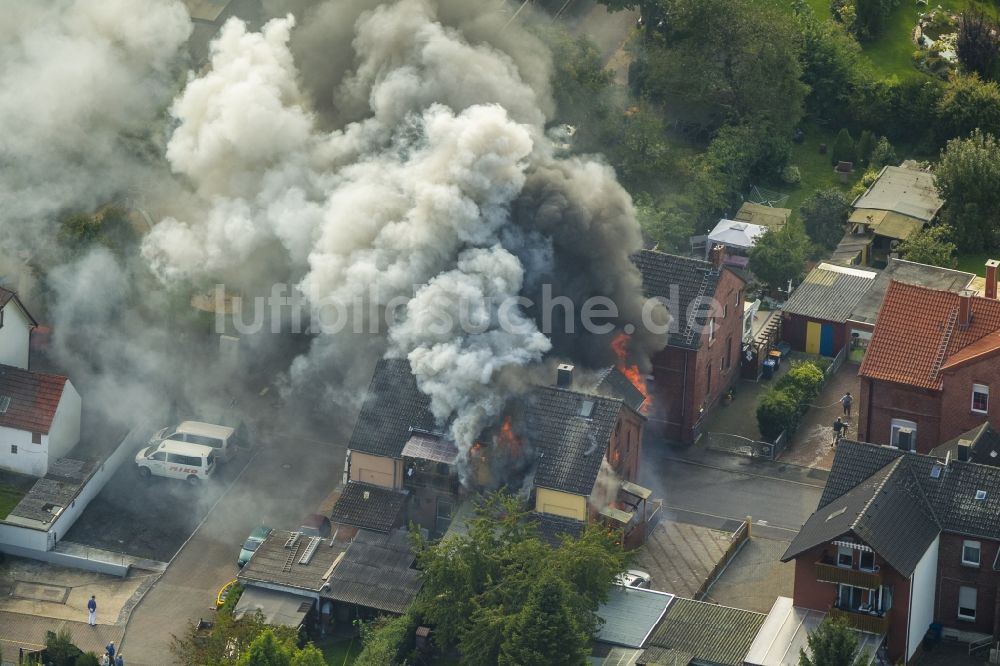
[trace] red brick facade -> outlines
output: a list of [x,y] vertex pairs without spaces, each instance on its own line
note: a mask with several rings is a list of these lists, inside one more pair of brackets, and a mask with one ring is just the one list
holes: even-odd
[[695,442],[702,421],[738,376],[742,351],[743,303],[744,281],[730,270],[722,270],[715,294],[714,319],[715,323],[714,336],[710,336],[708,324],[702,332],[700,344],[696,350],[670,344],[653,358],[653,405],[650,411],[651,421],[662,428],[667,439],[688,444]]
[[[923,453],[980,425],[985,421],[1000,423],[1000,354],[941,371],[942,387],[940,391],[862,377],[861,392],[857,406],[859,419],[858,435],[861,440],[879,444],[891,444],[892,419],[903,419],[917,424],[916,450]],[[973,383],[990,387],[987,413],[972,411],[972,395]]]
[[[938,576],[935,606],[935,621],[950,627],[992,635],[1000,635],[1000,613],[998,609],[1000,598],[997,588],[1000,581],[1000,573],[993,569],[1000,546],[996,541],[977,541],[953,534],[941,534],[938,562]],[[977,594],[975,620],[961,619],[958,614],[960,590],[962,586],[976,588]],[[963,565],[963,546],[966,541],[973,541],[980,544],[980,566]]]
[[639,464],[645,419],[625,405],[622,410],[609,444],[606,457],[618,476],[624,480],[634,482],[638,481]]

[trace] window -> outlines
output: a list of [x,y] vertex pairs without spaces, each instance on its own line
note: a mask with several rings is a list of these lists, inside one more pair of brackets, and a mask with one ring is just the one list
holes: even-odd
[[902,419],[892,419],[891,424],[891,434],[890,441],[892,445],[904,450],[910,451],[915,450],[916,444],[917,424],[911,421]]
[[979,413],[986,413],[988,410],[989,386],[978,384],[973,384],[972,389],[972,398],[971,411]]
[[11,454],[17,454],[18,452],[18,446],[16,445],[12,445],[11,444],[10,449]]
[[977,588],[961,586],[959,590],[958,618],[964,620],[975,621],[976,617],[977,595]]
[[837,566],[847,568],[853,568],[853,553],[852,549],[841,546],[838,546]]
[[980,542],[976,541],[965,540],[963,544],[962,557],[962,565],[969,566],[979,567],[981,558],[981,546]]
[[42,440],[42,434],[40,433],[33,432],[32,435],[32,443],[35,444],[41,444]]
[[166,457],[166,453],[161,451],[162,452],[157,452],[148,457],[150,460],[157,461],[165,461]]
[[860,554],[860,559],[859,568],[868,571],[874,571],[875,567],[874,558],[874,552],[868,551],[862,551]]
[[738,308],[741,306],[742,302],[742,291],[737,289],[735,303],[735,307]]
[[709,326],[709,340],[710,342],[714,341],[716,332],[714,318],[709,318],[708,322]]
[[842,609],[857,610],[865,604],[865,598],[867,590],[863,588],[840,584],[838,587],[838,607]]
[[725,304],[724,306],[723,313],[723,317],[724,319],[728,317],[728,304]]

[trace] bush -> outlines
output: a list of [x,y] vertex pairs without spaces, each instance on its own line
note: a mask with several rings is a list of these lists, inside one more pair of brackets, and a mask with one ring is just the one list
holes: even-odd
[[776,382],[774,386],[762,396],[757,409],[758,428],[765,439],[772,441],[783,431],[790,433],[797,428],[802,417],[819,394],[825,379],[824,368],[819,362],[808,361],[804,362],[793,362],[791,369]]
[[871,154],[870,162],[870,166],[874,168],[880,168],[887,165],[895,165],[899,162],[894,148],[887,138],[883,136],[880,137]]
[[856,162],[860,165],[866,165],[868,164],[875,146],[875,135],[869,130],[862,131],[858,140],[855,145],[856,155]]
[[780,391],[784,391],[794,398],[800,415],[804,414],[819,394],[825,378],[823,370],[810,360],[806,362],[793,362],[792,368],[776,382],[776,388]]
[[362,624],[361,632],[364,648],[355,661],[355,666],[390,666],[400,663],[400,657],[411,649],[413,632],[416,626],[416,619],[409,613],[395,618],[384,616],[370,622]]
[[780,175],[782,182],[792,185],[801,183],[801,176],[800,167],[793,165],[788,165],[783,168]]
[[831,160],[833,165],[837,165],[840,161],[849,162],[853,162],[855,158],[855,148],[853,140],[848,130],[844,127],[838,134],[833,145],[831,153]]
[[760,433],[767,441],[772,441],[780,435],[782,431],[792,431],[798,420],[797,404],[793,396],[788,392],[775,389],[771,389],[762,396],[756,412]]

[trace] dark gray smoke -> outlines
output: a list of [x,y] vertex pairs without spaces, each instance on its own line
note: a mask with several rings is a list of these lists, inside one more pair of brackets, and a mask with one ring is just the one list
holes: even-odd
[[[514,326],[501,326],[500,302],[524,295],[539,299],[546,283],[580,307],[589,296],[609,296],[621,311],[615,325],[640,324],[641,294],[638,274],[627,258],[641,246],[631,200],[604,163],[593,157],[560,158],[544,132],[554,113],[549,87],[550,59],[542,44],[488,2],[403,0],[394,2],[330,2],[298,8],[301,27],[291,13],[270,21],[256,34],[235,18],[226,23],[212,47],[210,69],[190,82],[170,109],[177,123],[166,150],[172,169],[189,182],[202,203],[200,211],[160,222],[146,238],[142,254],[164,282],[204,281],[217,275],[258,284],[263,271],[277,280],[294,279],[316,318],[324,309],[347,310],[359,303],[378,311],[401,303],[400,314],[386,331],[321,335],[291,369],[291,384],[315,389],[317,382],[345,377],[372,353],[409,358],[420,388],[430,396],[432,410],[464,449],[500,413],[507,398],[556,343],[557,352],[592,364],[607,361],[608,338],[577,331],[550,337],[539,330],[536,310],[513,310]],[[638,328],[636,350],[650,350],[656,344]],[[474,305],[464,316],[469,329],[455,298]],[[266,252],[268,264],[253,260]]]

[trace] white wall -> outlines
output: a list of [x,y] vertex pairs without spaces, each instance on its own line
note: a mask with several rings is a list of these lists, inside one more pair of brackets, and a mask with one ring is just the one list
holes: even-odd
[[38,552],[45,552],[48,547],[48,536],[46,531],[7,523],[0,521],[0,552],[10,552],[17,555],[12,549],[25,549]]
[[908,625],[909,633],[906,655],[908,660],[920,645],[927,629],[933,621],[933,614],[935,598],[938,555],[940,537],[936,537],[921,558],[913,574],[911,588],[911,596]]
[[[47,470],[48,456],[44,436],[41,444],[33,444],[31,432],[4,427],[0,427],[0,467],[18,472],[35,476],[44,476]],[[11,452],[11,445],[17,445],[17,454]]]
[[68,451],[79,442],[80,436],[81,410],[81,397],[67,378],[67,380],[47,437],[43,437],[43,443],[47,438],[49,457],[53,460],[65,456]]
[[0,364],[15,366],[24,369],[28,368],[31,323],[13,299],[3,309],[3,325],[0,329]]

